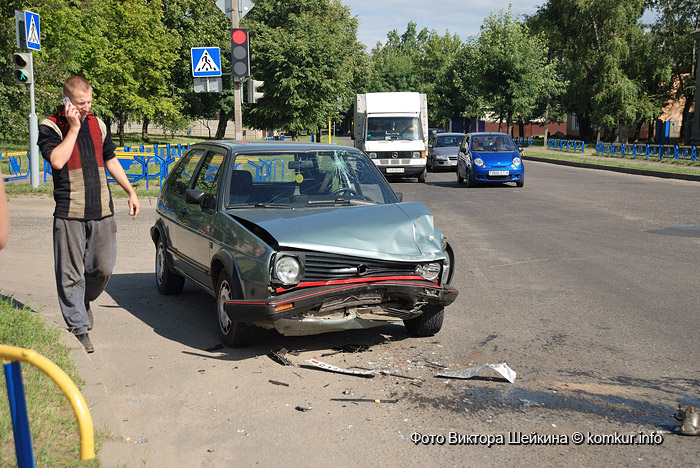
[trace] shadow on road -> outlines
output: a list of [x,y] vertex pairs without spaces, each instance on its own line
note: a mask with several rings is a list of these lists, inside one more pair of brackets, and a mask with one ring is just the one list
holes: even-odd
[[[264,355],[283,346],[290,351],[311,351],[328,350],[350,344],[364,345],[371,347],[388,342],[401,341],[410,337],[402,325],[387,325],[367,330],[356,330],[328,333],[321,335],[290,337],[281,335],[274,330],[256,329],[256,344],[250,347],[234,349],[223,347],[218,336],[214,298],[187,281],[183,290],[179,295],[169,296],[160,295],[156,288],[153,274],[141,273],[132,274],[114,274],[105,290],[115,301],[122,308],[152,328],[154,332],[162,337],[202,351],[201,357],[236,361]],[[184,351],[194,355],[200,354]]]

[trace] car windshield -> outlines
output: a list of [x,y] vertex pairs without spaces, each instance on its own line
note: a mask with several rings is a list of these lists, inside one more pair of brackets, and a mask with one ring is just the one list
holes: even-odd
[[391,189],[373,164],[361,152],[342,150],[324,150],[296,152],[286,151],[237,153],[230,178],[227,208],[255,207],[260,208],[294,208],[336,205],[364,205],[394,203],[396,199]]
[[415,117],[369,117],[367,125],[367,141],[384,140],[419,140],[423,138],[419,118]]
[[437,136],[435,140],[435,147],[455,147],[459,146],[462,140],[462,136]]
[[487,152],[506,152],[513,151],[517,148],[511,137],[506,134],[496,134],[494,135],[476,135],[472,137],[471,146],[472,151]]

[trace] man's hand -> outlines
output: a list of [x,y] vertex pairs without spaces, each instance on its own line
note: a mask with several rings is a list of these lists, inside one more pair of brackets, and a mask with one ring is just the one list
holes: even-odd
[[139,200],[136,194],[132,193],[129,197],[128,201],[129,209],[129,215],[134,219],[137,217],[141,209],[141,205]]

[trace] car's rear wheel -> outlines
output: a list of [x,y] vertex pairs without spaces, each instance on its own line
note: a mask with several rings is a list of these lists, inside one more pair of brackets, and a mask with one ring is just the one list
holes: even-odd
[[156,245],[155,274],[156,282],[159,292],[164,295],[175,295],[182,291],[185,279],[173,269],[164,243],[161,236],[159,237]]
[[220,338],[223,344],[229,347],[243,347],[251,344],[253,330],[251,325],[244,323],[231,321],[225,310],[225,303],[230,300],[235,298],[231,281],[227,272],[224,269],[220,274],[217,284],[216,307],[217,320],[219,333]]
[[404,320],[404,324],[408,332],[412,335],[422,337],[431,336],[437,333],[441,330],[444,318],[444,307],[438,306],[427,305],[422,308],[423,312],[420,316],[410,319]]

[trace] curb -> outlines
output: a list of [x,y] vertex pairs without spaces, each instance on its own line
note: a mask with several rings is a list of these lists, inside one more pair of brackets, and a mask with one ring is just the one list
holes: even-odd
[[649,176],[670,179],[684,180],[689,181],[700,182],[700,175],[678,173],[663,171],[658,171],[646,169],[642,169],[631,167],[619,167],[593,163],[578,162],[535,156],[524,155],[522,159],[527,160],[567,166],[593,169],[637,175]]

